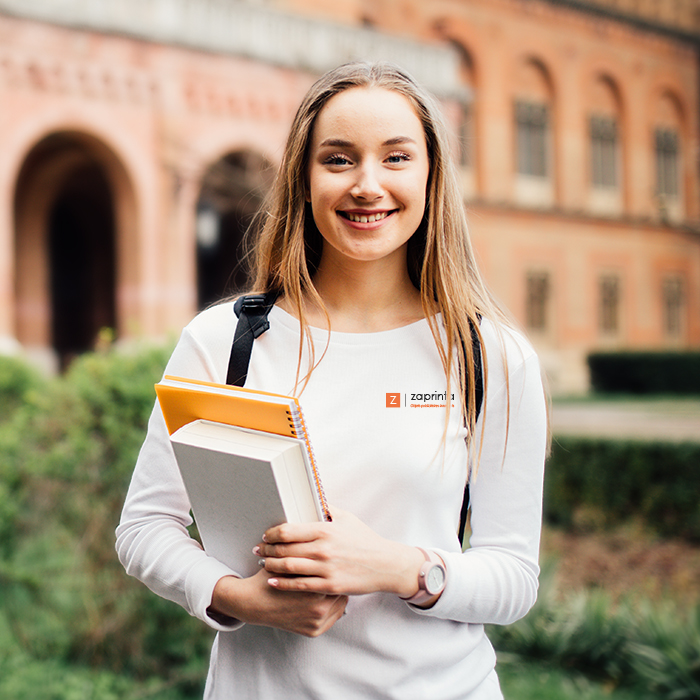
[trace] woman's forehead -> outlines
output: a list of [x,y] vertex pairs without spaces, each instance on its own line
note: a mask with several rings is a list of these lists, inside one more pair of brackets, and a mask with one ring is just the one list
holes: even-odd
[[331,97],[319,113],[313,127],[312,141],[317,148],[323,140],[343,137],[362,138],[371,133],[375,136],[385,135],[387,139],[406,138],[425,143],[425,135],[423,126],[410,100],[400,92],[377,86],[367,87],[352,87]]

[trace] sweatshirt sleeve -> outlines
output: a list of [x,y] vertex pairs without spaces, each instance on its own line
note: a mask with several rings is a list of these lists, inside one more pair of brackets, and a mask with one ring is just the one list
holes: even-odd
[[498,342],[498,333],[483,329],[489,375],[485,403],[477,425],[470,481],[471,513],[470,547],[463,553],[436,550],[446,563],[447,583],[442,595],[432,608],[425,610],[414,608],[418,614],[470,623],[507,625],[523,617],[535,603],[538,585],[544,466],[547,447],[547,407],[537,356],[524,338],[513,332],[502,331],[503,345]]
[[[191,615],[198,617],[216,630],[232,630],[242,625],[233,619],[229,626],[216,621],[207,614],[216,582],[225,575],[238,575],[214,558],[208,556],[197,541],[190,537],[187,528],[192,522],[189,501],[177,466],[160,406],[156,401],[148,426],[147,434],[138,457],[116,535],[116,548],[119,558],[127,573],[139,579],[155,593],[180,605]],[[166,373],[213,381],[222,380],[213,369],[215,364],[186,328],[166,368]]]

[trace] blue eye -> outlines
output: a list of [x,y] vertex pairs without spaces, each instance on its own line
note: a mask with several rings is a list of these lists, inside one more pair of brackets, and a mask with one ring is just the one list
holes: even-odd
[[410,160],[410,157],[405,153],[392,153],[387,157],[387,161],[392,164],[396,164]]
[[343,166],[348,164],[350,162],[348,158],[343,155],[335,154],[331,156],[324,160],[324,164],[339,166]]

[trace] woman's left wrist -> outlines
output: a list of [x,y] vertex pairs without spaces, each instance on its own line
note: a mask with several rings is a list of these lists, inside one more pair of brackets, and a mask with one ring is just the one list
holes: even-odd
[[422,561],[415,580],[415,585],[411,587],[414,593],[400,596],[404,600],[413,605],[424,607],[429,607],[441,596],[446,584],[446,567],[441,557],[434,551],[416,547],[415,549],[422,555]]
[[396,564],[394,570],[393,583],[389,592],[391,592],[400,597],[406,599],[411,597],[417,593],[419,589],[418,583],[420,570],[426,559],[419,548],[407,545],[402,545],[402,552],[400,561],[396,559]]

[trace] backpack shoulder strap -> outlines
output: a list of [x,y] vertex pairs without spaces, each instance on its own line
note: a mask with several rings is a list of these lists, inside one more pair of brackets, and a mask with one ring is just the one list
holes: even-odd
[[264,294],[255,294],[242,296],[234,303],[234,311],[238,318],[229,360],[226,383],[231,385],[244,386],[247,378],[248,369],[254,340],[269,328],[268,316],[278,296],[278,292],[268,292]]
[[[479,418],[483,402],[484,394],[482,367],[482,358],[481,345],[476,327],[473,323],[470,322],[471,332],[472,349],[475,369],[474,377],[475,381],[475,423]],[[470,495],[469,480],[468,478],[465,487],[460,515],[460,521],[458,535],[460,543],[464,546],[464,540],[469,509],[470,507]]]

